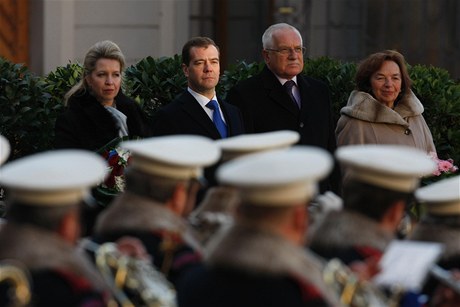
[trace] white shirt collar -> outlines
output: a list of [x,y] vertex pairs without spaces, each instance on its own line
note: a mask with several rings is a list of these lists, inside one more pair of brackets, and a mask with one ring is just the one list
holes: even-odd
[[[275,75],[281,84],[284,85],[284,83],[288,81],[288,79],[285,79],[280,77],[275,74]],[[295,82],[296,86],[298,86],[297,81],[297,76],[295,76],[290,80],[293,80]]]
[[[202,95],[194,91],[189,87],[187,89],[190,94],[195,98],[202,107],[203,107],[207,106],[205,105],[211,100],[205,96]],[[215,93],[212,99],[218,101],[217,98],[216,94]]]

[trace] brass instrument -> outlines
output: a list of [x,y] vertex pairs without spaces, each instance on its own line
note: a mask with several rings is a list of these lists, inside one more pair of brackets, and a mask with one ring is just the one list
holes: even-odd
[[366,306],[378,307],[382,306],[389,307],[398,307],[402,289],[393,289],[392,293],[388,296],[369,282],[361,280],[344,264],[340,260],[335,258],[327,262],[323,269],[323,279],[328,286],[332,287],[335,292],[339,294],[340,301],[344,306],[351,307],[362,307]]
[[23,268],[23,266],[15,262],[5,260],[5,261],[0,262],[0,284],[7,284],[9,306],[28,306],[31,300],[31,293],[30,278],[27,269]]
[[195,231],[198,238],[202,245],[206,245],[216,234],[230,227],[233,223],[236,209],[240,202],[239,195],[234,189],[226,187],[212,187],[207,192],[203,201],[199,204],[195,210],[190,213],[188,220],[190,224]]
[[148,260],[143,260],[130,257],[121,254],[115,243],[106,243],[99,246],[96,250],[96,264],[106,282],[110,284],[114,297],[122,307],[146,306],[149,307],[177,307],[175,290],[163,274],[155,269]]
[[198,215],[191,215],[188,220],[190,224],[195,231],[198,238],[202,245],[206,245],[210,241],[212,237],[220,231],[229,227],[233,224],[233,218],[231,215],[224,213],[207,211],[209,212],[202,212]]

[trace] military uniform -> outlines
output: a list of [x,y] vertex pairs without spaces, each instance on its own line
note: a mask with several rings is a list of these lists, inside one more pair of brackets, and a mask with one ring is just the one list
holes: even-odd
[[[2,167],[1,171],[0,184],[5,187],[9,207],[6,217],[6,222],[0,231],[0,262],[13,264],[22,274],[31,294],[30,302],[31,306],[107,306],[110,299],[110,293],[96,269],[85,255],[78,252],[74,245],[79,233],[78,206],[91,187],[102,180],[106,171],[105,161],[96,154],[79,150],[62,150],[36,154],[16,160]],[[1,292],[3,299],[13,299]],[[4,285],[0,291],[6,291]],[[2,300],[2,304],[8,303]]]
[[[442,243],[444,247],[441,257],[438,262],[439,266],[446,270],[460,270],[460,243],[459,239],[460,235],[460,176],[457,176],[442,180],[433,184],[418,189],[415,193],[416,199],[422,203],[426,209],[426,213],[415,227],[409,238],[410,240],[423,241]],[[423,292],[432,297],[434,289],[442,283],[432,277],[426,281]],[[457,303],[460,299],[460,296],[457,294]]]
[[179,306],[249,306],[332,306],[336,301],[335,294],[325,286],[322,276],[322,263],[312,254],[300,247],[296,246],[273,234],[246,224],[239,223],[234,226],[211,252],[206,265],[192,271],[178,288]]
[[[347,264],[357,261],[362,261],[372,257],[376,259],[380,258],[390,241],[396,238],[396,226],[400,222],[395,220],[404,209],[401,204],[406,200],[407,196],[417,188],[420,175],[428,175],[434,170],[435,166],[425,153],[411,147],[384,145],[362,145],[358,146],[348,146],[339,148],[336,154],[337,158],[347,170],[348,179],[351,183],[344,184],[344,210],[336,212],[332,211],[316,226],[310,240],[310,248],[327,259],[338,258]],[[369,193],[391,194],[392,198],[386,199],[378,195],[379,199],[374,202],[379,211],[373,209],[374,203],[362,201],[369,199]],[[391,222],[381,222],[388,212],[394,212],[391,216]],[[360,183],[361,190],[351,187],[355,182]],[[360,195],[365,195],[363,199]]]
[[109,292],[92,264],[82,255],[77,252],[73,246],[61,240],[55,235],[42,230],[36,227],[30,226],[7,224],[0,233],[0,260],[13,259],[26,267],[30,274],[31,280],[32,306],[106,306],[109,298]]
[[415,194],[416,198],[426,206],[426,214],[415,228],[410,237],[413,240],[417,240],[444,243],[444,251],[439,264],[448,269],[456,268],[460,270],[460,242],[458,239],[460,235],[460,176],[455,176],[421,188],[417,190]]
[[[187,204],[192,202],[192,197],[185,186],[201,175],[204,167],[214,164],[220,157],[220,151],[213,141],[205,137],[192,135],[177,135],[173,136],[156,137],[148,139],[124,142],[120,145],[131,153],[131,173],[126,174],[127,183],[125,192],[116,197],[109,207],[99,217],[96,223],[93,239],[98,243],[114,241],[123,236],[132,236],[141,240],[147,251],[151,256],[154,266],[163,273],[174,285],[186,269],[201,262],[201,245],[183,217]],[[160,184],[165,181],[170,184],[166,187]]]
[[[306,205],[317,190],[317,182],[326,176],[332,167],[332,160],[327,152],[321,149],[303,146],[295,146],[288,149],[257,153],[229,161],[220,166],[217,172],[217,177],[221,185],[236,188],[241,196],[241,205],[234,225],[211,240],[207,246],[208,253],[203,266],[188,273],[183,283],[178,284],[179,306],[341,306],[337,295],[324,281],[322,275],[323,263],[302,246],[305,236]],[[271,176],[276,169],[276,176]],[[299,169],[299,165],[306,166]]]
[[338,258],[347,265],[355,261],[363,261],[369,258],[373,258],[378,259],[382,256],[383,252],[392,239],[394,239],[394,235],[379,228],[377,222],[359,213],[345,210],[346,211],[331,211],[315,231],[309,246],[314,252],[327,259]]
[[189,226],[184,219],[176,215],[161,204],[155,202],[128,192],[126,192],[114,201],[101,215],[98,220],[93,238],[96,243],[112,242],[126,235],[135,237],[141,240],[147,251],[152,257],[153,265],[165,274],[171,282],[175,283],[180,277],[184,271],[201,262],[202,256],[201,246]]

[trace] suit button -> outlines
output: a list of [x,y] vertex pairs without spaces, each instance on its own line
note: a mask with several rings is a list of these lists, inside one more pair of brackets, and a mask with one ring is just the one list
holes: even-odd
[[304,123],[302,121],[299,125],[300,128],[303,128],[304,127]]

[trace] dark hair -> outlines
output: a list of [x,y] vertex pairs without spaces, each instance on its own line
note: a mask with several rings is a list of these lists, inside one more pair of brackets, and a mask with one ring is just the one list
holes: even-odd
[[344,208],[358,212],[375,220],[380,221],[388,209],[396,202],[401,200],[405,202],[406,206],[411,202],[413,195],[412,193],[400,192],[379,187],[356,180],[350,179],[344,183],[342,194],[344,203]]
[[191,39],[183,46],[182,51],[182,63],[188,66],[190,62],[191,58],[190,53],[191,48],[196,47],[201,47],[206,48],[211,45],[215,47],[218,51],[220,54],[219,48],[216,44],[211,38],[205,37],[195,37]]
[[398,102],[404,95],[409,93],[412,83],[407,69],[405,60],[403,55],[396,51],[392,50],[385,50],[370,55],[359,64],[355,77],[356,87],[357,90],[369,93],[371,93],[371,78],[374,73],[379,70],[382,65],[385,61],[392,61],[396,63],[399,67],[401,74],[402,83],[401,88],[401,92],[397,99]]
[[6,215],[7,220],[17,224],[30,224],[53,232],[58,230],[64,216],[74,209],[79,207],[83,204],[79,203],[73,205],[63,206],[43,206],[33,205],[17,202],[12,202],[8,207]]
[[176,187],[179,183],[184,183],[188,187],[189,180],[185,180],[175,179],[158,176],[154,176],[130,167],[125,170],[126,186],[126,190],[135,194],[145,197],[150,198],[161,203],[164,203],[170,199],[175,191]]

